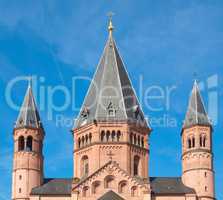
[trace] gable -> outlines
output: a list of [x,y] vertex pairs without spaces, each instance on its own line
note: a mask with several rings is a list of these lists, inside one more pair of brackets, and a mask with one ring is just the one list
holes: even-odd
[[110,191],[106,193],[97,200],[124,200],[124,198],[123,198],[111,190]]

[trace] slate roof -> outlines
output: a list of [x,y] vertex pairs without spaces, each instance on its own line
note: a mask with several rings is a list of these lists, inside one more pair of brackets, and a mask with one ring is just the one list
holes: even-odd
[[111,190],[109,191],[103,195],[103,196],[98,199],[99,200],[125,200],[123,198],[116,193]]
[[30,83],[27,89],[23,103],[21,107],[20,112],[15,125],[14,128],[28,127],[37,128],[43,127],[42,126],[40,118],[37,107],[36,106],[32,90]]
[[[178,195],[191,194],[195,194],[195,190],[184,185],[180,177],[151,177],[150,180],[152,189],[152,193],[155,195],[172,195],[170,194]],[[32,189],[31,194],[32,195],[70,195],[71,193],[71,189],[72,179],[45,179],[43,185],[39,187]],[[114,194],[109,193],[110,194],[105,194],[107,195],[111,194],[113,198]],[[100,200],[104,199],[104,196],[100,197],[103,198]]]
[[151,177],[150,180],[152,189],[152,193],[158,195],[176,194],[180,195],[187,194],[195,194],[195,190],[186,186],[182,183],[182,181],[180,177]]
[[83,125],[93,122],[94,120],[101,121],[127,121],[140,122],[142,125],[147,127],[147,123],[138,101],[127,72],[125,68],[122,60],[111,32],[110,33],[107,42],[93,78],[87,93],[84,100],[82,107],[74,125],[74,128],[80,127]]
[[72,179],[44,179],[44,182],[42,186],[36,187],[32,189],[31,194],[32,195],[71,195],[71,191]]
[[211,123],[205,110],[205,106],[204,106],[203,102],[199,89],[197,82],[195,80],[193,87],[189,101],[189,103],[185,119],[183,126],[183,128],[187,128],[192,126],[195,125],[206,125],[211,126]]

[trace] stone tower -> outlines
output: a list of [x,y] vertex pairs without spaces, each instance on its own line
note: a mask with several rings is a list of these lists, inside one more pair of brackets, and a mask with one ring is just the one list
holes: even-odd
[[13,173],[12,178],[12,199],[27,200],[32,188],[39,186],[43,183],[43,159],[42,148],[44,136],[44,130],[41,123],[40,119],[34,99],[31,86],[29,84],[26,94],[18,117],[13,131],[14,145]]
[[126,70],[115,43],[113,36],[113,28],[111,20],[108,27],[109,35],[104,50],[89,88],[73,130],[74,142],[74,177],[82,178],[86,177],[99,169],[111,160],[117,162],[120,167],[131,175],[147,178],[148,174],[149,147],[148,143],[150,131],[143,113],[141,109],[133,88]]
[[213,158],[212,143],[212,126],[207,115],[199,90],[197,82],[195,81],[192,91],[187,112],[182,131],[182,167],[183,171],[182,178],[184,184],[190,187],[195,189],[198,197],[202,200],[211,200],[215,199],[214,184]]

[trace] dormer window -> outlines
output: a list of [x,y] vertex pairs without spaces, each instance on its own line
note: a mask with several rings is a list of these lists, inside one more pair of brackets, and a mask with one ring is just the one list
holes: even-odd
[[136,105],[134,106],[133,107],[133,111],[135,115],[135,118],[138,119],[140,111],[139,113],[139,107],[140,106]]
[[82,112],[81,115],[81,116],[83,119],[87,119],[89,114],[89,110],[85,107]]
[[113,102],[110,102],[107,108],[108,114],[110,117],[115,117],[116,111],[114,108],[113,104],[111,103]]

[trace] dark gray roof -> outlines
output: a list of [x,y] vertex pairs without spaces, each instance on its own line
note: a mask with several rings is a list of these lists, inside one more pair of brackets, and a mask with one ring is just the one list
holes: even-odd
[[71,189],[72,179],[45,179],[43,185],[39,187],[33,188],[31,192],[31,195],[71,195]]
[[184,128],[190,127],[194,125],[206,125],[211,126],[211,124],[207,114],[205,110],[205,106],[204,106],[203,102],[198,86],[197,82],[195,80],[194,84],[190,98],[188,108],[185,119],[183,127]]
[[119,53],[112,35],[110,33],[102,55],[96,71],[89,88],[78,117],[74,126],[74,128],[90,123],[95,120],[100,121],[126,121],[140,122],[142,125],[147,127],[147,123],[138,101],[130,80]]
[[41,120],[40,122],[40,117],[37,109],[32,91],[32,90],[30,83],[26,92],[24,100],[20,110],[19,116],[18,117],[14,128],[28,127],[37,128],[42,127]]
[[99,200],[125,200],[116,193],[111,190],[109,191],[103,195],[103,196],[98,199]]
[[[173,194],[178,195],[191,194],[195,194],[195,190],[188,187],[183,184],[181,178],[179,177],[151,177],[150,180],[152,189],[152,193],[156,195],[169,195]],[[72,179],[45,179],[43,185],[39,187],[32,189],[31,194],[32,195],[70,195],[71,193],[71,189]],[[104,199],[104,195],[103,197],[102,195],[101,200]],[[146,182],[148,179],[143,180]],[[107,194],[106,192],[106,196],[110,194],[112,193]],[[114,194],[110,195],[113,196]]]
[[160,195],[175,194],[179,195],[182,194],[195,194],[195,190],[186,186],[182,183],[182,181],[180,177],[151,177],[150,180],[153,194]]

